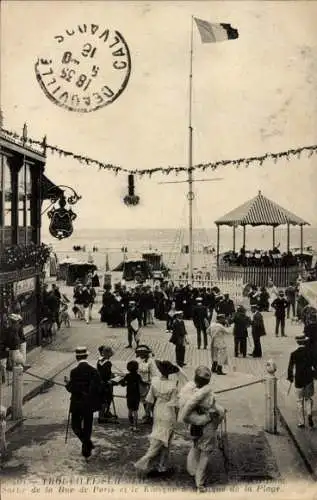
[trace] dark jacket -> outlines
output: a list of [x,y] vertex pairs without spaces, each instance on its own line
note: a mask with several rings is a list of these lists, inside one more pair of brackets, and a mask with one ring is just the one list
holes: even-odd
[[310,349],[305,346],[301,346],[291,353],[289,361],[288,370],[288,380],[292,383],[294,379],[294,367],[295,369],[295,388],[302,388],[313,382],[314,378],[313,361]]
[[233,333],[235,338],[240,339],[247,338],[248,334],[248,332],[247,328],[251,325],[251,321],[250,318],[244,313],[239,311],[234,314],[234,315],[232,319],[232,323],[234,324]]
[[139,323],[139,328],[140,326],[140,312],[136,307],[132,309],[130,307],[127,312],[127,324],[128,328],[131,327],[131,322],[136,319],[137,319]]
[[273,301],[271,305],[275,310],[275,316],[279,318],[285,316],[286,309],[288,305],[288,304],[287,300],[283,297],[282,298],[278,297]]
[[257,338],[266,335],[265,327],[263,318],[262,314],[258,311],[256,311],[253,316],[252,320],[251,321],[251,332],[253,337]]
[[196,328],[200,327],[201,328],[205,329],[206,327],[205,321],[208,321],[208,314],[207,309],[205,306],[201,305],[197,305],[193,307],[193,321]]
[[97,370],[86,361],[81,361],[70,373],[70,379],[66,386],[67,391],[71,393],[70,413],[76,411],[80,412],[89,413],[100,410],[102,404],[103,390],[101,379]]
[[170,339],[170,342],[174,343],[176,345],[185,345],[185,338],[187,334],[184,322],[182,319],[176,319],[173,321],[172,326],[172,335]]

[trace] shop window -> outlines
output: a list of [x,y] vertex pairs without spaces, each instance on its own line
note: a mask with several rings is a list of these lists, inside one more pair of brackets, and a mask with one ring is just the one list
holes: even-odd
[[18,179],[18,215],[19,237],[19,242],[27,244],[28,242],[28,235],[27,228],[31,226],[31,189],[32,191],[31,178],[30,165],[24,162],[19,172]]
[[3,205],[3,212],[2,225],[8,227],[12,227],[12,184],[11,171],[8,160],[6,156],[2,156],[1,161],[1,197]]

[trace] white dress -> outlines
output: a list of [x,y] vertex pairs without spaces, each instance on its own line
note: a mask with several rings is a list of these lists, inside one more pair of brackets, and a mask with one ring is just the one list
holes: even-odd
[[176,421],[176,407],[178,406],[177,393],[177,386],[175,380],[153,377],[150,389],[146,398],[146,402],[154,404],[153,417],[153,424],[152,431],[150,435],[150,447],[144,456],[135,463],[136,469],[143,472],[148,472],[151,470],[156,469],[162,472],[167,469],[167,465],[169,449]]

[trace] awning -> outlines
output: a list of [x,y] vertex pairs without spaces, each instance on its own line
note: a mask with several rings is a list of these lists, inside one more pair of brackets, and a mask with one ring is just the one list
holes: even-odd
[[44,175],[42,175],[41,180],[42,181],[41,186],[41,196],[42,200],[47,200],[51,199],[52,196],[60,196],[63,192],[63,190],[56,185],[51,181]]
[[317,281],[312,281],[310,282],[304,282],[300,284],[300,289],[299,291],[302,296],[308,301],[310,305],[316,308],[317,308]]

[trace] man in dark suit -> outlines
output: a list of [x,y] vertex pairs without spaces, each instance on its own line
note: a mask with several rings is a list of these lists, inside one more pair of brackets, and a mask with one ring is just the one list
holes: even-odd
[[[314,384],[314,376],[315,374],[313,366],[314,365],[311,351],[309,345],[309,339],[304,336],[297,336],[296,340],[299,346],[296,350],[291,353],[288,368],[288,375],[287,379],[291,384],[295,380],[295,388],[297,399],[298,421],[298,427],[302,429],[305,425],[305,412],[308,418],[308,423],[309,427],[313,427],[312,412],[313,406]],[[295,378],[294,375],[294,368],[295,370]]]
[[276,324],[275,325],[275,334],[277,338],[278,336],[279,330],[279,326],[281,326],[281,336],[286,336],[285,333],[285,321],[286,311],[288,304],[287,300],[285,299],[284,292],[280,291],[278,297],[273,301],[271,305],[273,309],[275,309]]
[[193,308],[193,322],[196,329],[197,335],[197,345],[199,350],[201,347],[201,334],[203,334],[204,349],[207,349],[207,334],[206,329],[207,331],[208,317],[208,312],[207,308],[203,304],[203,300],[201,297],[197,297],[195,306]]
[[71,419],[71,424],[73,431],[78,437],[82,443],[82,454],[85,458],[89,458],[94,447],[91,439],[93,420],[93,413],[101,409],[102,403],[102,383],[98,371],[87,362],[88,352],[85,347],[78,347],[75,352],[78,363],[77,367],[70,372],[70,379],[65,379],[67,391],[71,393],[70,407]]
[[263,317],[261,313],[257,304],[253,304],[251,307],[251,311],[252,315],[251,320],[251,330],[254,346],[253,352],[252,352],[251,356],[258,358],[262,358],[261,336],[266,335],[265,327]]
[[183,318],[183,311],[176,311],[174,316],[174,320],[172,324],[172,335],[170,340],[175,346],[176,364],[180,367],[186,366],[186,363],[184,363],[185,358],[186,346],[189,343],[187,339],[187,333],[185,325]]

